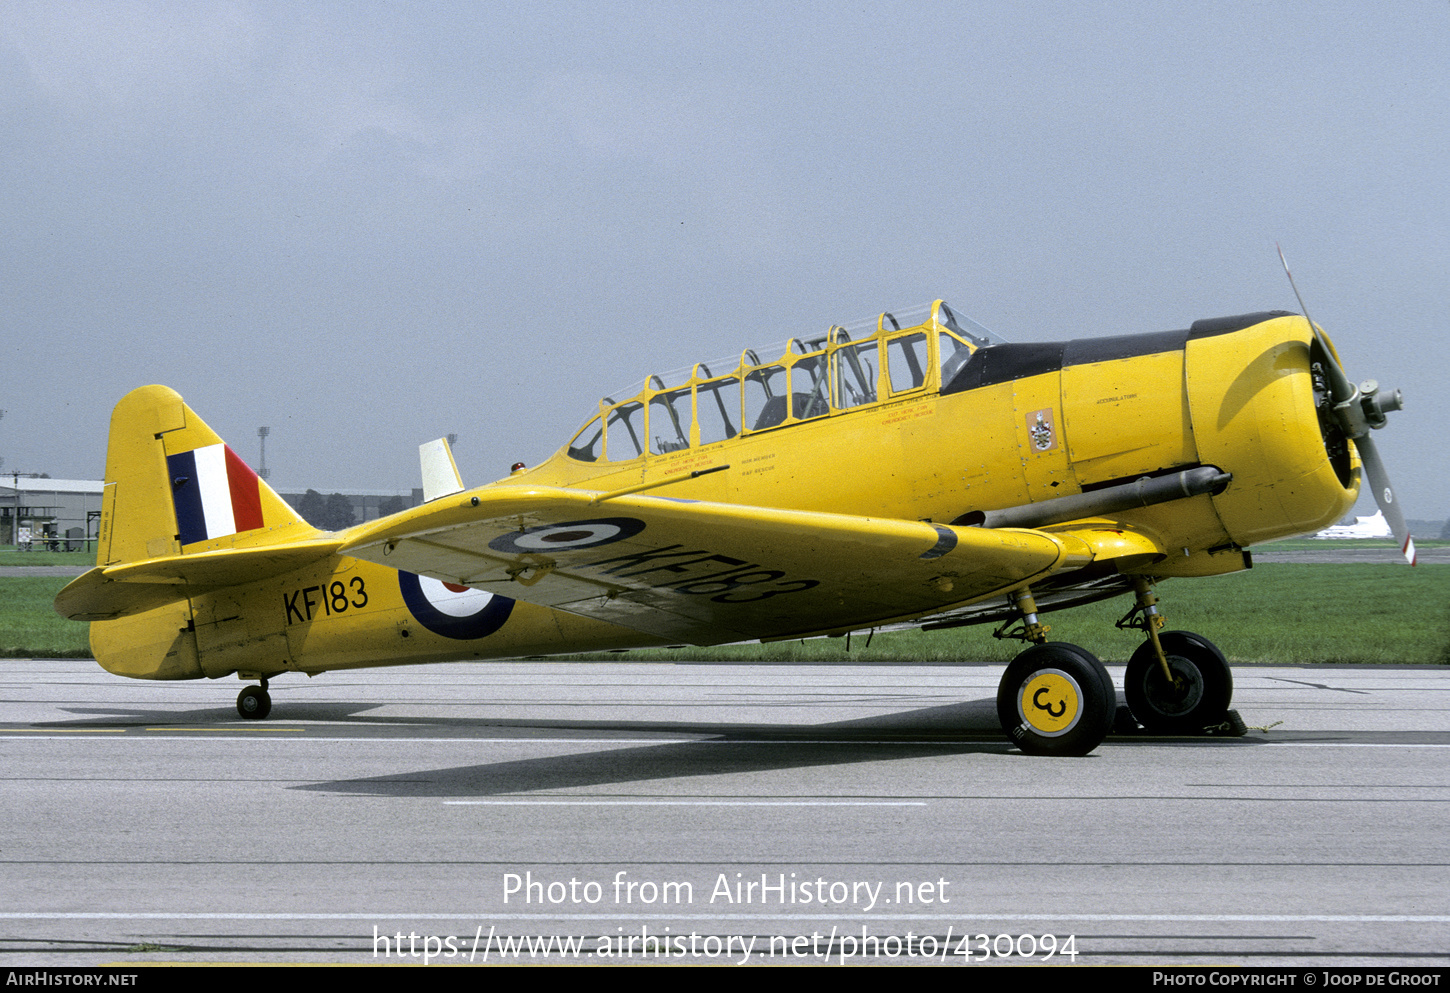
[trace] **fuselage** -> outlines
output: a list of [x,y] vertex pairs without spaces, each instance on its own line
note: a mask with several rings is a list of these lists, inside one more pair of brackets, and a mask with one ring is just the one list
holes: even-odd
[[[1313,337],[1301,316],[1275,313],[1199,322],[1186,331],[1032,344],[965,344],[970,356],[953,364],[942,327],[935,329],[943,348],[924,351],[920,382],[908,376],[893,390],[893,343],[913,330],[879,331],[867,357],[860,339],[829,345],[811,358],[832,369],[838,352],[853,348],[860,367],[876,369],[874,395],[862,403],[837,402],[833,375],[828,400],[782,422],[708,443],[692,443],[662,451],[626,449],[619,458],[582,458],[568,445],[543,464],[502,481],[613,491],[665,483],[655,493],[676,498],[945,523],[968,522],[970,514],[1043,502],[1196,466],[1213,465],[1234,476],[1230,487],[1199,502],[1119,515],[1194,552],[1226,545],[1242,546],[1316,530],[1341,517],[1358,492],[1350,462],[1334,466],[1319,425],[1310,353]],[[625,401],[605,403],[580,437],[629,406],[651,415],[635,433],[652,440],[668,388],[662,384]],[[726,380],[743,423],[750,423],[749,399],[735,382],[752,374],[746,365],[733,376],[693,380],[696,410],[715,400],[717,383]],[[690,479],[678,477],[724,465],[729,469]],[[698,416],[691,437],[700,439]]]

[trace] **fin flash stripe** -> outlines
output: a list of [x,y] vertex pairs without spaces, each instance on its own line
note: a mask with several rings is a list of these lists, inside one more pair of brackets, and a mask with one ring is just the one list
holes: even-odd
[[264,527],[261,504],[259,477],[227,446],[221,443],[166,457],[181,545],[186,545]]

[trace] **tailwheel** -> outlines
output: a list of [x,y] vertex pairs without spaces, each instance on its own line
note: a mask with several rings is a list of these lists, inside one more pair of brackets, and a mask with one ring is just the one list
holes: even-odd
[[266,718],[269,714],[271,705],[270,696],[265,686],[248,686],[242,690],[237,699],[237,709],[241,717],[245,719],[260,720]]
[[1135,651],[1127,666],[1125,680],[1125,697],[1135,718],[1150,732],[1173,734],[1201,733],[1206,727],[1218,725],[1225,721],[1232,695],[1231,669],[1222,653],[1210,642],[1191,632],[1173,631],[1160,633],[1159,638],[1172,678],[1171,682],[1166,678],[1151,641],[1146,642]]
[[1112,726],[1116,697],[1109,674],[1096,657],[1082,649],[1063,643],[1048,643],[1032,646],[1017,656],[1008,667],[999,685],[997,708],[1002,728],[1025,753],[1049,755],[1082,756],[1097,748]]

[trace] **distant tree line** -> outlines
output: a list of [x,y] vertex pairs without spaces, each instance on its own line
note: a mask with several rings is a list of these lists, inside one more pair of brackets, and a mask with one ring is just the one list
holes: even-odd
[[[337,531],[353,526],[357,522],[352,502],[344,495],[336,492],[324,498],[317,490],[308,489],[295,508],[302,518],[310,524],[322,530]],[[407,510],[407,504],[402,496],[392,496],[379,501],[379,510],[381,517]]]
[[336,492],[324,498],[317,490],[308,489],[295,509],[310,524],[323,530],[336,531],[351,527],[355,522],[354,508],[351,501],[344,495]]

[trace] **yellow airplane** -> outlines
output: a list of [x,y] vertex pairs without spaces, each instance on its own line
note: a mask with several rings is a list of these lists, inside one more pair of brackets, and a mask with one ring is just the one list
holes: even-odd
[[805,638],[908,624],[932,628],[990,621],[1029,644],[1002,676],[997,703],[1003,729],[1026,752],[1079,755],[1095,749],[1114,723],[1117,693],[1102,663],[1086,649],[1049,640],[1040,613],[1130,592],[1136,603],[1124,621],[1146,635],[1127,667],[1125,697],[1135,719],[1155,732],[1194,732],[1226,720],[1232,675],[1220,650],[1195,633],[1164,631],[1152,586],[1160,578],[1210,576],[1249,568],[1247,545],[1319,529],[1346,514],[1366,471],[1409,556],[1414,551],[1369,435],[1399,398],[1348,384],[1331,344],[1305,317],[1277,312],[1201,321],[1182,331],[1037,344],[1007,344],[941,302],[649,379],[623,399],[605,398],[573,440],[542,464],[475,489],[464,489],[445,441],[423,445],[424,504],[332,534],[310,527],[169,388],[144,386],[120,400],[111,422],[97,565],[57,595],[58,613],[90,624],[91,648],[108,672],[141,679],[256,679],[237,699],[243,718],[268,715],[268,681],[284,673],[674,645]]

